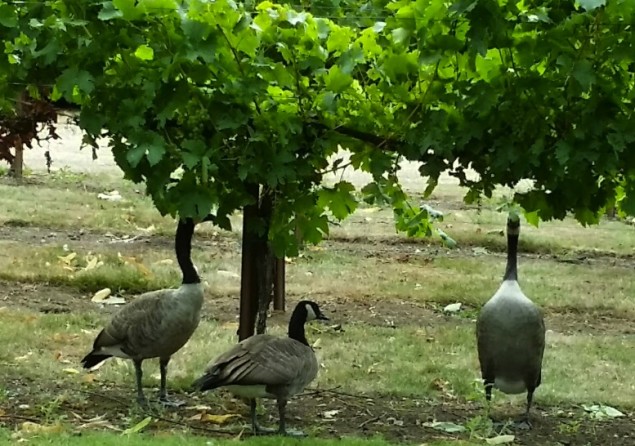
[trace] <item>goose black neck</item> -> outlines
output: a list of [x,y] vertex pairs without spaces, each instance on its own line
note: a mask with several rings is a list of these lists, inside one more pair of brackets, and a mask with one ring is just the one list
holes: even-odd
[[302,343],[308,346],[309,344],[306,338],[305,333],[306,313],[306,309],[299,305],[294,311],[290,319],[288,331],[288,336],[293,339]]
[[508,231],[507,238],[507,262],[505,274],[503,280],[517,280],[517,252],[519,236],[518,232],[514,233],[509,233],[512,231]]
[[177,227],[175,239],[175,248],[177,260],[182,273],[183,280],[182,281],[183,284],[191,284],[200,283],[200,279],[191,259],[191,243],[194,230],[194,221],[190,218],[185,219],[180,219]]

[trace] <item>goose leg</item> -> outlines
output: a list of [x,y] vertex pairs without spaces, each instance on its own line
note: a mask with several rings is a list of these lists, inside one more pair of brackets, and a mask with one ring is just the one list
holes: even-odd
[[295,430],[291,429],[287,430],[286,427],[286,408],[287,400],[284,398],[279,398],[277,402],[278,403],[279,417],[279,427],[278,432],[280,435],[284,435],[296,437],[305,437],[306,435],[305,433],[299,430]]
[[168,399],[167,394],[167,367],[169,362],[171,358],[170,357],[166,358],[160,358],[160,392],[159,399],[161,404],[166,407],[180,407],[186,403],[183,401],[172,401]]
[[531,429],[532,426],[529,418],[530,409],[532,404],[533,398],[533,394],[535,389],[528,389],[527,396],[527,401],[526,408],[525,412],[516,423],[516,426],[518,429],[527,430]]
[[137,400],[138,404],[144,407],[148,406],[147,400],[143,392],[142,381],[142,360],[133,360],[135,369],[136,380],[137,392]]
[[275,432],[275,429],[267,428],[260,426],[257,420],[257,412],[256,414],[257,404],[256,399],[250,399],[250,411],[252,427],[252,431],[254,435],[258,435],[271,434]]
[[485,394],[486,401],[485,408],[486,417],[490,418],[490,413],[492,394],[492,389],[494,384],[493,382],[488,380],[484,380]]

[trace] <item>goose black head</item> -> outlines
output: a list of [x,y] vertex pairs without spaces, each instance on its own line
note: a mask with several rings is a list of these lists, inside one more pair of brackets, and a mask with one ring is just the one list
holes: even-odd
[[507,222],[507,235],[519,235],[520,229],[520,219],[519,215],[517,211],[510,211],[508,215]]
[[299,302],[296,308],[304,310],[305,314],[305,321],[319,320],[323,320],[328,321],[329,319],[321,310],[318,305],[318,304],[312,301],[306,300]]

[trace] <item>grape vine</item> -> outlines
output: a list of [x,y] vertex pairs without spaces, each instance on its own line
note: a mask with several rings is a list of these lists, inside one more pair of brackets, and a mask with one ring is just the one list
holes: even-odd
[[[36,86],[51,85],[51,100],[65,99],[81,106],[79,121],[89,141],[108,136],[117,163],[129,179],[143,183],[161,213],[203,217],[212,212],[219,226],[228,227],[230,214],[260,199],[249,192],[253,184],[271,192],[275,198],[270,221],[261,223],[278,255],[296,255],[302,242],[317,243],[328,233],[328,218],[342,219],[354,211],[361,201],[390,203],[395,210],[397,228],[411,235],[432,235],[430,210],[412,204],[397,182],[398,160],[422,161],[421,174],[429,179],[423,196],[430,196],[441,173],[447,170],[469,188],[467,202],[490,195],[497,185],[512,186],[521,179],[533,179],[535,189],[514,195],[532,222],[564,217],[569,211],[583,224],[595,223],[606,208],[616,205],[621,212],[635,213],[635,128],[631,126],[634,76],[631,28],[635,14],[630,2],[615,0],[553,1],[517,3],[495,0],[441,2],[432,0],[313,2],[302,7],[294,3],[175,0],[116,0],[108,1],[51,0],[40,2],[0,3],[0,25],[6,47],[0,68],[1,110],[13,109],[7,98],[13,85]],[[351,166],[373,174],[373,181],[359,191],[344,180],[328,187],[321,181],[340,145],[351,152]],[[464,172],[471,167],[480,177],[470,181]]]

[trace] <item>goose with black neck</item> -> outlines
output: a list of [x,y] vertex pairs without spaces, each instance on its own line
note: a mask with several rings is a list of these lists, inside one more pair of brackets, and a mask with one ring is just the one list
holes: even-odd
[[242,341],[209,363],[204,374],[194,382],[194,388],[203,391],[224,387],[234,394],[250,400],[251,420],[252,430],[255,435],[276,432],[272,429],[263,428],[258,424],[256,412],[256,398],[271,398],[277,400],[279,415],[279,426],[277,433],[284,435],[305,436],[302,432],[286,428],[286,406],[289,399],[301,391],[317,377],[318,363],[314,352],[306,339],[305,330],[305,323],[312,320],[328,320],[315,302],[304,300],[296,305],[289,322],[287,337],[277,337],[266,334],[255,335]]
[[517,253],[520,228],[519,215],[512,210],[507,218],[507,264],[502,283],[496,293],[482,308],[477,318],[476,331],[478,355],[488,408],[492,394],[492,388],[496,388],[507,394],[518,394],[527,392],[526,408],[525,412],[517,424],[519,428],[527,429],[531,427],[529,416],[535,390],[540,386],[542,378],[542,365],[545,346],[545,326],[542,312],[523,292],[518,284],[517,263]]
[[142,387],[142,361],[152,358],[159,358],[160,370],[160,402],[167,406],[180,406],[182,402],[171,402],[167,397],[167,368],[171,357],[185,345],[198,326],[204,297],[203,287],[198,272],[191,259],[191,244],[195,226],[193,218],[179,219],[175,237],[175,252],[182,275],[182,283],[177,289],[162,289],[142,294],[119,310],[100,332],[94,341],[92,350],[80,361],[85,369],[94,369],[110,357],[117,357],[132,360],[135,368],[137,392],[137,401],[142,405],[148,405]]

